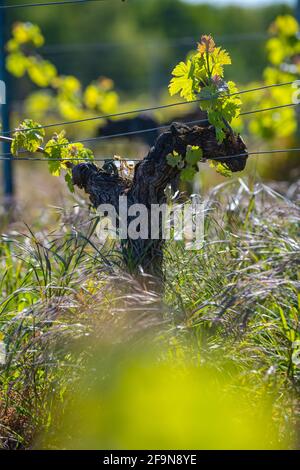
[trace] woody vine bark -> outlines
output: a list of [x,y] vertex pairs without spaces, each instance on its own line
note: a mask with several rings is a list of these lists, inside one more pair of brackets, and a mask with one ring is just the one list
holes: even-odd
[[[152,204],[162,204],[166,202],[165,188],[170,184],[175,189],[178,185],[180,169],[169,166],[166,156],[175,151],[184,158],[188,145],[201,147],[203,154],[203,160],[211,159],[224,164],[233,172],[240,171],[245,168],[247,158],[246,147],[240,135],[234,133],[230,128],[226,129],[226,135],[221,145],[217,141],[214,126],[199,127],[175,123],[171,125],[170,130],[160,135],[155,144],[144,159],[136,165],[132,182],[117,175],[108,173],[92,163],[81,163],[75,166],[72,171],[73,179],[73,184],[83,189],[89,196],[92,205],[96,208],[102,204],[113,204],[118,215],[119,209],[119,196],[127,195],[128,208],[133,204],[143,204],[147,207],[149,215],[148,227],[151,228],[151,216],[150,209]],[[154,240],[150,238],[146,240],[141,238],[134,240],[129,238],[121,242],[123,257],[131,271],[142,271],[147,274],[153,275],[162,280],[163,246],[164,242],[162,238]],[[130,223],[129,217],[126,223]]]

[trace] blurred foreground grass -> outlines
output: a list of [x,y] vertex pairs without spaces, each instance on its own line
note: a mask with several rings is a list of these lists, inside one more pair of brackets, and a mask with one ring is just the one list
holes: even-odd
[[272,409],[270,397],[262,397],[254,402],[250,399],[251,389],[250,383],[238,385],[234,364],[228,365],[221,371],[198,360],[190,354],[192,348],[188,345],[189,352],[183,353],[181,345],[171,345],[159,351],[152,349],[148,343],[134,348],[129,344],[117,347],[110,359],[102,360],[108,357],[108,350],[95,347],[92,361],[88,363],[87,372],[79,383],[70,407],[62,419],[63,425],[60,432],[54,426],[38,444],[38,447],[55,447],[74,449],[255,449],[285,448],[289,442],[280,441],[278,430],[272,421]]
[[240,180],[230,182],[211,191],[206,199],[206,242],[200,251],[186,251],[180,243],[168,242],[165,251],[165,292],[162,299],[154,292],[144,290],[140,283],[125,272],[117,247],[101,248],[95,232],[97,222],[84,201],[78,199],[72,209],[52,209],[51,229],[23,227],[22,233],[10,230],[0,239],[0,276],[0,384],[1,444],[3,448],[194,448],[297,448],[298,442],[300,369],[299,286],[299,183],[280,187],[281,194],[265,185]]

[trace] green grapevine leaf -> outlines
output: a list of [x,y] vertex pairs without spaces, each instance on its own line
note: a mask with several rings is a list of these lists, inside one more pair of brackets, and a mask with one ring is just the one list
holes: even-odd
[[203,152],[201,148],[197,146],[188,146],[187,149],[186,156],[185,158],[187,163],[191,165],[196,165],[201,159],[203,155]]
[[65,179],[70,190],[73,192],[74,188],[73,188],[70,170],[65,162],[74,159],[76,164],[80,163],[80,161],[93,160],[94,158],[93,152],[89,149],[85,148],[82,143],[69,143],[68,139],[65,136],[65,132],[63,131],[58,134],[54,134],[53,138],[49,140],[45,147],[45,152],[49,159],[48,165],[50,173],[55,176],[59,176],[64,169],[66,172]]
[[217,91],[216,87],[212,84],[210,85],[204,86],[204,87],[200,89],[198,96],[199,99],[202,100],[200,106],[203,111],[206,111],[210,109],[215,105],[216,105],[217,99]]
[[63,167],[63,160],[68,158],[68,148],[69,141],[65,137],[65,132],[63,131],[58,134],[54,134],[53,138],[48,141],[45,147],[45,152],[49,158],[48,165],[50,173],[55,176],[59,176]]
[[13,138],[11,146],[11,150],[13,155],[17,156],[20,150],[26,150],[30,152],[36,152],[41,145],[42,145],[45,134],[45,130],[37,123],[29,119],[25,119],[23,122],[15,132]]
[[168,164],[172,167],[175,168],[175,167],[180,168],[181,164],[183,163],[182,158],[182,156],[178,154],[178,153],[174,151],[172,154],[167,155],[166,159]]
[[81,143],[73,143],[68,145],[67,149],[68,153],[68,159],[76,159],[76,163],[79,163],[81,159],[82,161],[89,160],[93,160],[94,158],[93,152],[89,149],[85,148],[83,144]]
[[172,96],[178,93],[187,100],[191,100],[194,99],[193,85],[194,85],[192,74],[193,70],[193,64],[192,60],[187,60],[187,62],[181,62],[176,66],[172,72],[173,77],[170,83],[169,88],[170,95]]
[[169,89],[170,95],[178,94],[187,100],[191,100],[197,97],[201,100],[200,107],[203,111],[207,111],[209,122],[215,127],[217,140],[220,144],[224,139],[226,126],[232,122],[239,114],[241,101],[237,95],[230,96],[238,91],[233,81],[226,82],[223,78],[224,72],[224,65],[231,65],[231,59],[227,51],[216,45],[212,37],[204,35],[198,45],[197,52],[190,56],[186,62],[180,62],[175,68],[172,73],[173,77],[170,82]]
[[[197,98],[200,100],[200,108],[207,113],[210,124],[214,126],[217,140],[220,144],[224,139],[226,135],[226,129],[231,122],[238,117],[241,105],[241,101],[237,93],[237,89],[235,83],[231,81],[227,82],[224,79],[224,66],[231,64],[231,58],[227,51],[217,46],[211,35],[203,35],[194,54],[190,54],[186,62],[180,62],[174,69],[172,73],[173,77],[170,82],[169,87],[170,96],[180,93],[179,94],[188,101]],[[202,158],[202,153],[201,149],[188,148],[185,159],[186,165],[181,174],[182,180],[192,179],[196,171],[196,164]],[[178,161],[171,155],[167,157],[168,163],[174,167],[178,166]],[[216,167],[217,171],[228,174],[229,170],[222,165]]]
[[73,183],[71,174],[69,173],[71,172],[67,172],[64,177],[68,187],[71,193],[74,193],[75,192]]
[[211,161],[210,166],[215,169],[217,173],[221,174],[221,175],[226,177],[230,177],[232,176],[232,172],[231,171],[226,165],[221,163],[212,162]]
[[194,177],[197,171],[193,166],[189,166],[189,165],[182,169],[182,170],[180,174],[180,179],[183,181],[189,181],[193,180]]
[[231,63],[231,59],[227,51],[218,47],[213,51],[210,57],[210,63],[211,73],[220,77],[224,77],[224,65],[230,65]]

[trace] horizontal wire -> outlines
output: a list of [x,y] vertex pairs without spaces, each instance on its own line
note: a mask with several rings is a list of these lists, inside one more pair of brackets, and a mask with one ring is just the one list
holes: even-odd
[[280,105],[264,108],[257,110],[248,111],[240,113],[239,116],[242,116],[254,114],[262,112],[264,112],[278,109],[290,107],[295,107],[299,105],[299,103],[289,103],[291,104]]
[[60,1],[49,2],[33,3],[22,4],[8,5],[4,5],[0,6],[0,9],[15,9],[31,7],[35,7],[54,6],[72,4],[80,4],[93,2],[100,1],[106,1],[104,0],[62,0]]
[[[2,157],[2,155],[0,155],[0,160],[3,161],[11,160],[12,161],[35,161],[54,162],[58,161],[65,162],[71,162],[75,161],[82,162],[88,162],[92,163],[95,161],[102,161],[104,162],[108,160],[112,160],[114,159],[110,156],[106,158],[96,158],[92,159],[82,158],[72,158],[74,159],[68,158],[63,159],[59,158],[48,158],[22,157]],[[131,160],[129,159],[124,159],[124,160],[133,161],[142,161],[138,159]]]
[[[168,129],[172,123],[168,125],[159,126],[147,129],[143,129],[136,131],[126,132],[108,135],[106,136],[100,136],[83,139],[80,139],[76,141],[63,144],[54,144],[48,147],[48,149],[52,147],[58,148],[79,143],[84,143],[91,142],[108,140],[114,138],[136,135],[153,132],[157,130],[161,130]],[[291,103],[291,104],[280,105],[261,109],[243,112],[238,116],[244,116],[273,110],[290,107],[294,107],[298,105],[298,104]],[[205,119],[190,121],[182,123],[188,125],[205,123],[209,122],[207,118]],[[4,157],[11,155],[11,152],[0,155]],[[27,151],[23,150],[18,153],[28,153]]]
[[[104,136],[93,137],[85,139],[80,139],[75,142],[69,142],[65,144],[53,144],[52,146],[48,146],[48,149],[52,147],[61,147],[69,145],[73,145],[77,143],[84,143],[98,141],[107,140],[113,138],[123,137],[132,135],[136,135],[149,132],[153,132],[159,130],[168,129],[172,123],[171,124],[142,130],[121,133]],[[243,115],[243,116],[272,110],[293,106],[297,106],[297,104],[287,104],[285,105],[281,105],[262,109],[258,110],[249,111],[241,113],[240,116]],[[208,122],[208,119],[203,119],[199,120],[190,121],[183,124],[187,124],[185,125],[205,123]],[[10,152],[0,155],[3,157],[8,157],[12,154]],[[25,149],[19,152],[22,153],[29,153]]]
[[[2,132],[2,135],[8,135],[17,132],[29,132],[35,130],[45,129],[55,127],[81,123],[110,118],[124,116],[132,114],[138,114],[146,112],[169,108],[198,102],[209,101],[213,99],[218,97],[218,95],[207,98],[201,98],[193,100],[185,101],[163,105],[145,108],[129,111],[98,116],[93,117],[67,121],[57,123],[53,123],[46,125],[42,125],[38,127],[34,128],[30,128],[10,130]],[[246,90],[244,90],[226,95],[226,97],[229,97],[243,94],[258,91],[275,87],[278,87],[290,85],[294,83],[293,81],[276,84],[266,85]]]
[[246,156],[264,155],[269,154],[274,154],[300,152],[300,148],[289,148],[285,149],[277,149],[257,151],[246,152],[238,154],[226,156],[224,157],[217,157],[213,158],[213,160],[217,160],[224,159],[224,158],[228,159]]
[[[100,140],[108,140],[112,138],[122,137],[141,134],[151,132],[158,130],[163,130],[169,128],[172,124],[171,122],[170,124],[151,128],[134,131],[119,133],[109,135],[105,136],[99,136],[92,139]],[[261,109],[243,112],[238,115],[240,116],[244,116],[273,110],[290,107],[294,107],[298,105],[298,104],[291,103],[291,104],[280,105]],[[193,124],[198,124],[205,123],[209,122],[208,118],[204,119],[185,122],[182,123],[188,125]],[[82,140],[78,142],[83,142]]]
[[[172,123],[170,124],[151,128],[134,131],[113,134],[105,136],[100,136],[84,139],[77,141],[79,143],[108,140],[114,138],[136,135],[153,132],[157,130],[161,130],[168,129]],[[243,116],[257,113],[289,107],[294,107],[298,104],[285,104],[287,105],[282,105],[250,111],[244,112],[238,116]],[[205,123],[209,122],[207,118],[205,119],[190,121],[182,124],[188,125]],[[75,144],[77,142],[72,142]],[[63,144],[66,145],[68,144]]]
[[[76,161],[83,162],[92,163],[96,161],[104,161],[113,160],[113,157],[88,159],[80,158],[69,158],[64,159],[46,158],[24,157],[12,157],[14,158],[0,156],[0,160],[32,161],[41,161],[46,162],[51,161],[72,162]],[[300,148],[289,148],[285,149],[280,149],[262,150],[246,152],[238,154],[217,157],[211,158],[206,158],[209,160],[219,160],[230,159],[240,157],[259,155],[273,154],[280,153],[285,153],[300,152]],[[137,159],[132,159],[130,157],[121,159],[121,160],[131,162],[142,162],[145,158]]]
[[[82,143],[98,141],[114,138],[144,133],[151,132],[158,130],[168,129],[172,123],[171,124],[142,130],[128,132],[113,134],[106,136],[100,136],[77,140],[77,141],[60,144],[54,144],[46,148],[48,149],[54,147],[58,148],[70,145],[74,145],[78,143]],[[190,124],[203,123],[208,121],[208,119],[203,119],[199,120],[191,121],[185,123],[186,125]],[[1,154],[2,157],[11,155],[11,152],[7,152],[9,153]],[[22,150],[18,153],[29,153],[25,150]]]

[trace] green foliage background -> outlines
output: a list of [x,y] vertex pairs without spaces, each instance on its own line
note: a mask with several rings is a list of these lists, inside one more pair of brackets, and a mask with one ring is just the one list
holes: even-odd
[[[291,13],[291,8],[286,5],[279,5],[250,8],[235,6],[217,7],[211,2],[196,5],[188,4],[180,0],[130,0],[125,3],[115,0],[78,6],[70,5],[48,8],[34,8],[8,11],[9,27],[16,21],[30,21],[39,25],[45,35],[46,41],[43,55],[56,64],[61,74],[73,74],[86,84],[101,74],[114,79],[118,91],[133,97],[138,93],[149,93],[149,89],[155,95],[168,84],[170,71],[194,46],[201,34],[211,33],[229,52],[234,62],[226,78],[233,79],[240,84],[259,79],[267,62],[264,47],[264,39],[268,27],[278,14]],[[28,83],[14,90],[15,98],[22,98],[32,85]],[[257,33],[256,37],[247,37],[248,33]],[[240,34],[244,37],[243,41],[235,38]],[[86,44],[92,44],[90,50],[85,49]],[[19,3],[15,0],[10,3]]]

